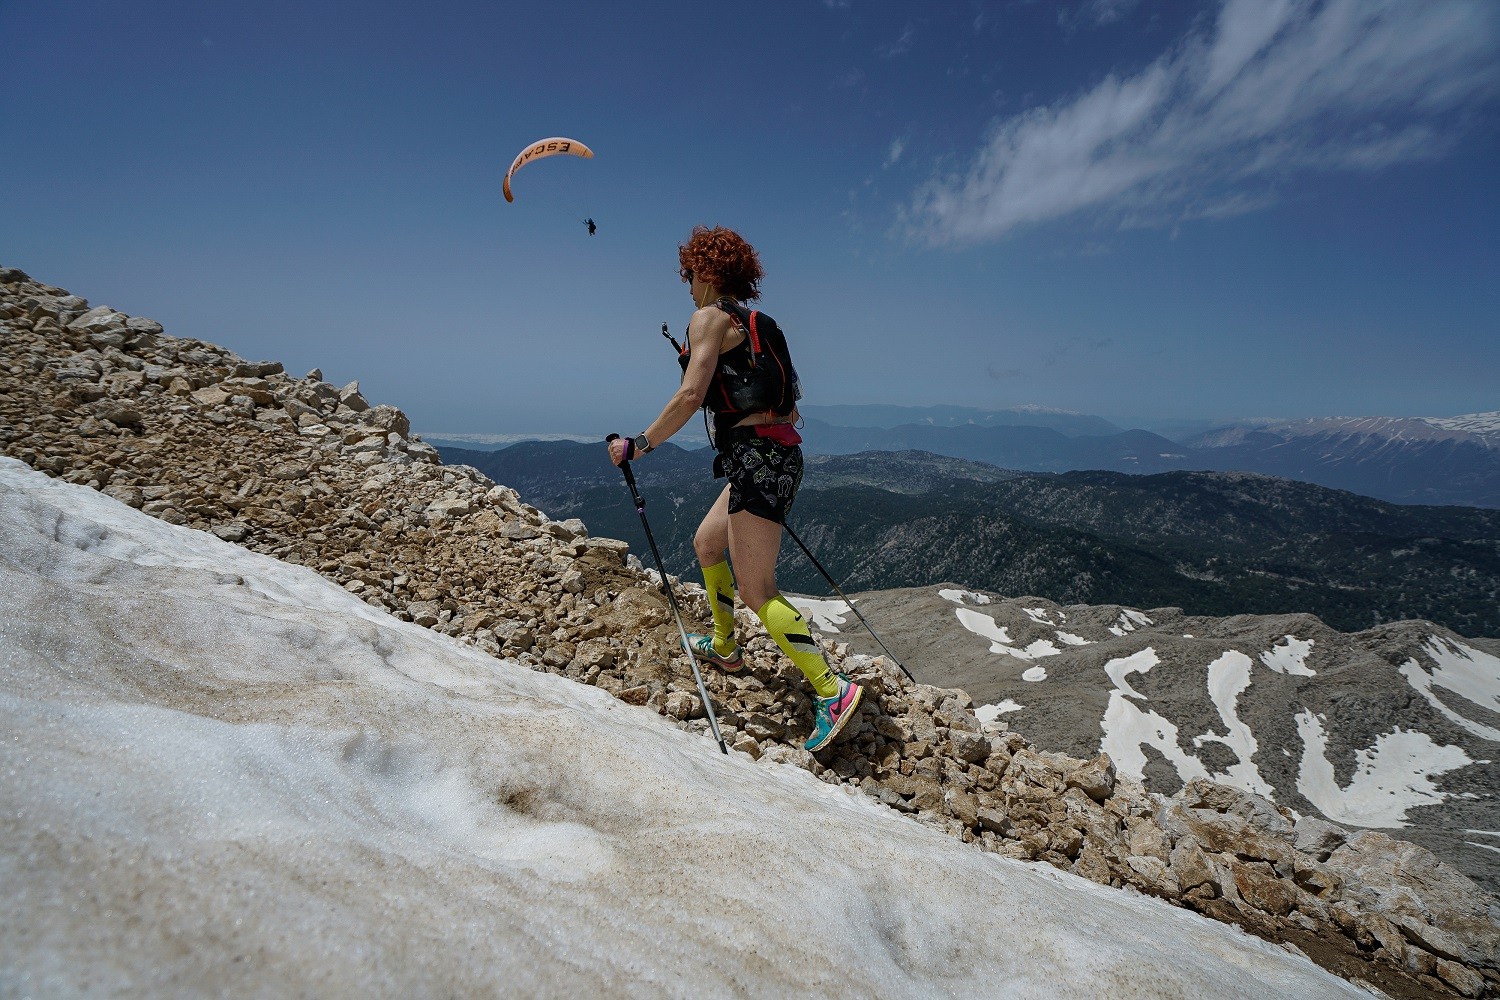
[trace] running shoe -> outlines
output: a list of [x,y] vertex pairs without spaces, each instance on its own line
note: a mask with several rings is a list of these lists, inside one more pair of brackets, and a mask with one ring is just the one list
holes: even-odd
[[816,752],[830,743],[854,716],[862,697],[862,687],[838,673],[839,692],[830,698],[815,697],[815,721],[813,733],[803,746],[810,752]]
[[714,665],[727,672],[733,673],[739,671],[743,665],[743,648],[736,643],[728,655],[718,653],[714,647],[714,636],[709,634],[688,633],[689,643],[696,658]]

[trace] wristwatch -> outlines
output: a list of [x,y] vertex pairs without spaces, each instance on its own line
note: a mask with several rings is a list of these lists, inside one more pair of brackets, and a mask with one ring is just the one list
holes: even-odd
[[640,454],[645,454],[650,452],[653,448],[644,432],[640,433],[633,439],[632,443],[635,453]]

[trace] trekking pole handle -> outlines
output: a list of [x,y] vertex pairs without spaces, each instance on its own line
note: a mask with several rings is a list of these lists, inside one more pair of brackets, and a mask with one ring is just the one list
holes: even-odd
[[[638,491],[629,460],[627,457],[619,466],[629,487],[638,510],[643,510],[645,505],[643,500]],[[606,438],[607,445],[622,437],[618,433],[610,433]]]

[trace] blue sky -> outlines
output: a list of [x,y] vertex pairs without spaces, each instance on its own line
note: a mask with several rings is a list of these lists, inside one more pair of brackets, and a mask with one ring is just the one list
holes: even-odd
[[[188,336],[362,386],[372,401],[398,404],[424,432],[634,432],[656,414],[678,378],[660,323],[680,333],[692,305],[676,274],[676,248],[696,223],[731,225],[758,246],[767,270],[762,306],[788,329],[809,402],[1055,406],[1138,425],[1166,419],[1336,415],[1444,415],[1500,409],[1500,101],[1500,5],[1472,0],[985,3],[792,2],[603,4],[103,2],[0,0],[0,93],[5,93],[0,262]],[[532,163],[514,179],[515,204],[499,193],[504,168],[531,139],[576,136],[598,156]]]

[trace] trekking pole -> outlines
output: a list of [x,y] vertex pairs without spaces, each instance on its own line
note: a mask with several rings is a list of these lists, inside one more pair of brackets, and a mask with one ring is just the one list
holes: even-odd
[[671,344],[674,349],[680,354],[682,350],[681,346],[671,334],[669,330],[668,324],[664,322],[661,328],[661,333]]
[[848,597],[842,591],[832,577],[795,533],[790,526],[783,521],[783,527],[849,608],[859,619],[875,640],[891,659],[913,683],[917,683],[915,677],[889,649]]
[[[728,754],[727,747],[719,729],[713,707],[700,672],[673,592],[645,513],[645,502],[638,490],[628,459],[621,463],[620,467],[631,493],[651,550],[661,576],[661,581],[678,628],[682,647],[687,656],[714,737],[723,753]],[[619,434],[609,434],[605,441],[611,442],[619,438]]]

